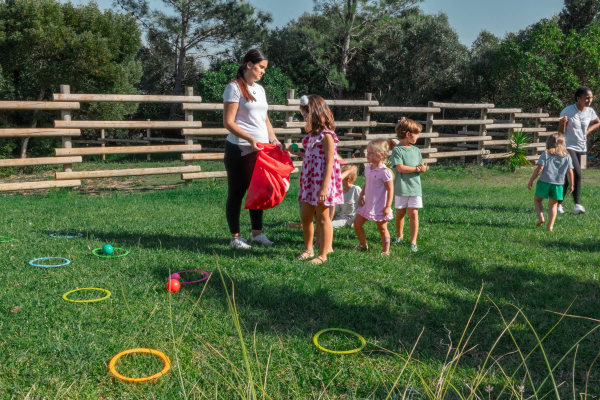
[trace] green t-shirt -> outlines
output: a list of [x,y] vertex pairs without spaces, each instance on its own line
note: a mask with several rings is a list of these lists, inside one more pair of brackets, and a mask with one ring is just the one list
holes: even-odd
[[424,162],[420,151],[417,147],[412,145],[408,148],[398,145],[393,148],[391,162],[395,173],[394,184],[394,192],[395,196],[422,196],[422,192],[419,172],[407,173],[399,173],[395,168],[396,165],[403,165],[411,167],[417,167],[419,163]]

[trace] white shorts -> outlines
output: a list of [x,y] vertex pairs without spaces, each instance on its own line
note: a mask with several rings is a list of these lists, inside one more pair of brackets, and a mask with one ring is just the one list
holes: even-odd
[[395,196],[395,209],[414,208],[418,209],[423,207],[422,196]]

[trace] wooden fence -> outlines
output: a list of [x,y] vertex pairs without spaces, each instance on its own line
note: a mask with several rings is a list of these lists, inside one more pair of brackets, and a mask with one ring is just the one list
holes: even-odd
[[[193,165],[194,161],[206,160],[223,161],[222,143],[229,131],[221,127],[211,128],[203,127],[201,121],[194,121],[194,111],[214,111],[223,109],[223,103],[202,103],[201,96],[194,96],[192,88],[186,88],[185,96],[85,94],[71,94],[69,85],[60,85],[61,94],[54,94],[52,102],[0,102],[0,110],[61,110],[61,119],[54,121],[54,128],[26,128],[0,129],[0,137],[62,137],[62,147],[55,149],[55,157],[0,160],[0,167],[20,167],[36,165],[62,165],[62,172],[55,172],[55,180],[49,181],[0,184],[1,191],[81,186],[81,179],[168,174],[180,174],[186,183],[194,179],[226,177],[226,171],[200,172],[200,166]],[[480,164],[488,160],[507,158],[511,132],[520,131],[531,133],[532,140],[528,160],[536,160],[545,146],[544,139],[555,131],[558,118],[552,118],[540,109],[535,113],[523,113],[521,109],[500,109],[491,104],[472,104],[429,102],[428,107],[394,107],[382,106],[367,93],[364,100],[325,100],[332,107],[349,107],[362,114],[362,120],[335,121],[339,137],[338,150],[349,163],[366,164],[366,146],[370,140],[378,138],[395,139],[394,122],[377,122],[375,115],[394,121],[406,116],[421,122],[424,127],[418,145],[426,162],[435,163],[445,159],[472,157]],[[79,109],[82,102],[180,103],[185,115],[183,121],[76,121],[71,119],[71,111]],[[173,167],[88,171],[72,171],[72,164],[81,163],[84,156],[114,154],[145,154],[174,152],[181,153],[182,167]],[[304,123],[294,119],[294,113],[299,111],[299,99],[295,99],[295,92],[290,88],[285,105],[269,105],[269,111],[285,112],[285,120],[274,127],[275,133],[288,149],[295,142],[300,148]],[[146,137],[140,140],[106,139],[104,129],[146,129]],[[151,138],[150,129],[180,129],[183,139]],[[81,129],[100,129],[100,138],[96,141],[71,140],[81,134]],[[468,116],[444,120],[446,111],[456,114],[462,112]],[[203,146],[197,142],[212,142],[211,153],[201,152]],[[184,144],[151,145],[151,141],[179,142]],[[106,146],[116,142],[141,145],[135,146]],[[73,143],[89,145],[97,142],[100,146],[73,147]],[[295,161],[294,166],[301,167],[301,161]],[[549,131],[548,124],[552,124],[553,131]],[[358,127],[361,132],[353,132]]]

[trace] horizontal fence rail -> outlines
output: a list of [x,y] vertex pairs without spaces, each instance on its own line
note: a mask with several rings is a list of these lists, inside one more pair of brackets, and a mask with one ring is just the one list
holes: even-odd
[[[230,131],[212,122],[207,122],[208,127],[204,127],[202,122],[194,120],[194,111],[211,112],[224,110],[224,103],[202,103],[202,96],[194,96],[192,88],[186,88],[184,96],[99,94],[71,94],[69,85],[61,85],[61,93],[53,94],[52,102],[0,101],[0,110],[25,110],[60,111],[62,117],[54,122],[54,128],[0,128],[0,138],[62,137],[62,147],[55,149],[55,157],[0,160],[0,168],[25,167],[44,165],[62,165],[64,170],[55,172],[55,181],[0,183],[0,191],[77,187],[81,185],[81,179],[89,179],[171,174],[181,174],[181,178],[187,183],[194,179],[227,177],[226,171],[203,172],[194,162],[205,161],[223,162],[223,142]],[[535,161],[546,145],[540,140],[555,133],[558,119],[539,109],[535,112],[524,112],[519,108],[496,108],[492,103],[448,103],[431,101],[425,106],[386,106],[373,99],[371,94],[366,94],[364,100],[325,99],[330,107],[349,107],[362,113],[362,119],[335,121],[339,141],[338,152],[350,164],[366,164],[366,147],[372,139],[385,139],[399,143],[393,129],[400,117],[409,116],[422,124],[423,130],[419,136],[418,146],[426,162],[433,163],[454,158],[464,162],[466,157],[471,157],[479,163],[508,157],[512,134],[518,130],[530,135],[532,142],[523,146],[528,152],[527,159]],[[116,102],[180,104],[185,115],[182,121],[88,121],[71,119],[71,111],[80,109],[81,102]],[[72,165],[81,163],[84,156],[132,154],[147,154],[148,161],[154,153],[179,153],[184,166],[91,171],[72,171]],[[294,142],[302,150],[305,123],[294,118],[299,115],[300,100],[295,98],[295,91],[290,88],[284,105],[274,104],[268,106],[269,112],[282,112],[286,119],[274,122],[274,133],[288,150]],[[146,130],[146,136],[139,138],[105,138],[105,129],[129,129]],[[181,132],[181,139],[151,137],[151,129],[175,129]],[[83,129],[100,131],[100,138],[93,140],[71,140],[80,136]],[[302,163],[294,156],[294,167],[301,167]],[[163,145],[154,145],[150,142],[167,142]],[[110,147],[114,143],[126,145]],[[74,143],[85,147],[73,147]]]

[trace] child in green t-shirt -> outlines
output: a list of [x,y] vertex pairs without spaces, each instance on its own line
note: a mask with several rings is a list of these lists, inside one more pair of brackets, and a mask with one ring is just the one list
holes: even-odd
[[411,236],[409,246],[413,252],[418,252],[417,239],[419,225],[418,214],[418,209],[423,207],[420,174],[427,170],[427,163],[423,164],[423,159],[420,150],[414,144],[418,139],[422,126],[414,121],[409,119],[402,118],[398,123],[395,130],[399,143],[393,147],[391,160],[393,168],[398,172],[394,179],[395,208],[398,210],[396,219],[397,235],[395,242],[398,244],[403,242],[403,233],[405,218],[408,209]]

